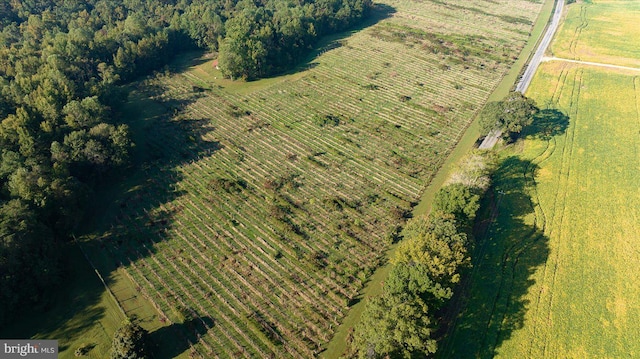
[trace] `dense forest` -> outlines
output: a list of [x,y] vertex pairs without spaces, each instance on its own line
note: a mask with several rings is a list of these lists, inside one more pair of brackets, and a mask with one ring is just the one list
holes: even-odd
[[7,321],[17,308],[45,302],[45,293],[61,282],[59,245],[67,240],[83,218],[83,209],[96,187],[114,178],[113,171],[126,165],[132,144],[117,104],[127,97],[119,85],[159,68],[168,62],[173,54],[201,47],[219,53],[219,65],[225,75],[234,78],[253,79],[282,71],[299,62],[320,36],[347,28],[363,18],[372,4],[367,0],[322,0],[312,1],[270,0],[262,2],[225,0],[147,0],[0,0],[0,289],[0,323]]

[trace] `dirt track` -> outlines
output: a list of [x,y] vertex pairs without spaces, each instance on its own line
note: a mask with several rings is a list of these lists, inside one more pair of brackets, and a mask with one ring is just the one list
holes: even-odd
[[574,63],[592,66],[603,67],[607,68],[627,70],[640,72],[640,68],[622,66],[610,64],[601,63],[584,61],[574,60],[562,58],[552,57],[543,57],[541,62],[554,61],[558,61]]

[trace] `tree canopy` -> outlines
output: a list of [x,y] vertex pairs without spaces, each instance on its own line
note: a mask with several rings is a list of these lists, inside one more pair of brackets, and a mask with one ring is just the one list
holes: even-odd
[[413,218],[407,225],[403,231],[404,238],[400,243],[392,260],[393,266],[384,283],[383,294],[368,301],[355,332],[353,347],[356,355],[361,358],[371,358],[424,356],[435,352],[437,347],[436,342],[432,335],[436,327],[434,318],[437,312],[452,295],[454,285],[460,281],[460,270],[469,264],[467,235],[459,231],[453,217],[449,215],[441,216],[434,216]]
[[358,358],[385,358],[389,356],[395,356],[410,357],[412,353],[436,353],[436,341],[431,337],[433,329],[428,306],[419,298],[406,293],[392,294],[385,293],[368,301],[357,329],[354,344],[359,349]]
[[392,264],[419,265],[425,266],[425,274],[434,282],[446,286],[451,286],[459,281],[459,269],[469,263],[469,258],[467,252],[467,235],[460,232],[453,217],[445,215],[435,215],[425,219],[410,221],[403,232],[404,238],[398,247],[392,260]]
[[461,279],[464,269],[470,267],[472,243],[470,239],[471,225],[478,209],[481,195],[490,187],[490,176],[496,166],[496,155],[482,151],[474,151],[462,159],[446,185],[436,192],[431,215],[412,218],[402,231],[402,238],[391,261],[392,266],[384,282],[382,294],[367,301],[361,320],[356,327],[348,356],[363,358],[427,357],[436,352],[437,344],[433,334],[438,328],[438,320]]
[[228,19],[224,25],[225,35],[219,44],[219,65],[224,75],[233,78],[253,79],[270,75],[276,72],[285,70],[300,61],[320,36],[345,29],[365,17],[371,6],[371,0],[318,0],[301,3],[287,0],[272,0],[260,5],[248,0],[242,0],[237,4],[234,16]]
[[534,116],[538,113],[539,109],[533,99],[528,98],[519,92],[511,92],[504,100],[497,102],[488,102],[479,115],[479,123],[481,127],[481,133],[487,135],[493,128],[498,128],[505,132],[506,135],[513,136],[521,132],[524,127],[531,124]]
[[143,359],[149,357],[148,344],[148,332],[137,323],[129,320],[126,320],[120,328],[116,332],[113,337],[110,359]]
[[497,156],[494,152],[479,150],[475,150],[461,159],[459,164],[456,167],[447,181],[446,184],[460,183],[465,186],[482,193],[488,189],[491,183],[491,173],[495,170],[497,162]]
[[[3,1],[0,7],[0,232],[0,285],[8,289],[0,294],[0,323],[8,319],[20,302],[24,307],[42,298],[46,287],[56,286],[56,246],[68,238],[82,218],[84,205],[95,187],[108,179],[113,170],[126,165],[132,144],[119,105],[127,98],[120,85],[162,67],[177,53],[202,47],[219,53],[219,63],[226,76],[251,79],[283,71],[299,62],[319,37],[351,26],[365,17],[371,5],[370,0],[267,0],[263,1],[175,0],[95,0],[79,1],[53,0]],[[27,253],[44,260],[41,268],[25,264],[19,257]],[[17,285],[25,281],[39,281],[32,286]]]
[[461,183],[454,183],[445,186],[436,193],[433,203],[433,209],[438,212],[454,215],[460,222],[466,222],[472,220],[480,206],[480,196],[478,191]]

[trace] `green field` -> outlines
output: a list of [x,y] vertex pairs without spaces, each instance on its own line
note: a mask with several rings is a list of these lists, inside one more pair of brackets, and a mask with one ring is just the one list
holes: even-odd
[[125,108],[136,144],[135,161],[124,182],[104,195],[112,205],[95,213],[98,231],[84,237],[82,244],[103,275],[119,274],[112,284],[129,290],[114,291],[121,303],[146,297],[146,304],[125,308],[128,315],[136,315],[165,347],[155,349],[159,356],[234,357],[310,357],[322,351],[373,270],[381,263],[395,231],[506,71],[524,44],[542,4],[523,0],[510,2],[510,6],[480,1],[435,2],[391,1],[376,5],[372,21],[361,29],[325,40],[317,54],[289,75],[243,84],[223,80],[208,56],[186,54],[166,70],[131,87],[130,101]]
[[[634,357],[639,355],[640,292],[635,284],[640,278],[637,269],[640,258],[637,248],[640,242],[640,194],[638,190],[640,171],[638,134],[640,130],[640,78],[627,74],[584,68],[571,64],[545,63],[540,68],[528,92],[547,111],[534,124],[523,144],[515,149],[516,154],[507,154],[496,180],[496,221],[490,226],[487,238],[480,243],[464,309],[441,352],[442,357],[528,357],[607,358]],[[467,338],[476,336],[482,339],[470,343]]]
[[[75,244],[69,244],[64,250],[67,255],[67,259],[63,265],[64,279],[64,289],[51,294],[50,303],[44,308],[30,308],[28,317],[23,317],[13,325],[5,328],[0,328],[0,337],[20,339],[28,338],[41,339],[54,339],[58,340],[61,359],[74,358],[74,351],[84,343],[92,348],[86,357],[93,358],[103,358],[108,357],[113,333],[120,325],[124,318],[116,303],[110,296]],[[113,289],[125,294],[120,287],[114,285]],[[106,278],[111,283],[115,283],[115,278]]]
[[606,1],[592,0],[594,1],[581,1],[569,6],[563,23],[559,29],[555,40],[550,50],[554,56],[563,58],[633,67],[640,67],[640,23],[638,19],[640,15],[640,3],[633,1],[612,0]]

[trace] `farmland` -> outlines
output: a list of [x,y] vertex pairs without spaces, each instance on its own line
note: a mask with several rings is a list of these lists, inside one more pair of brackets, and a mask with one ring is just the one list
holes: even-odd
[[[605,70],[573,63],[555,61],[542,64],[527,94],[544,109],[529,130],[524,142],[504,153],[503,164],[497,174],[492,207],[487,204],[488,212],[495,217],[478,249],[464,307],[440,353],[442,357],[547,357],[592,358],[633,357],[640,353],[637,338],[640,333],[636,324],[640,318],[639,292],[634,284],[638,279],[636,268],[640,259],[638,245],[640,196],[638,191],[639,165],[640,96],[637,72],[621,70]],[[574,33],[566,22],[553,49],[557,49]],[[588,14],[599,12],[600,3],[572,5],[569,15],[586,5]],[[612,51],[593,52],[591,60],[603,62]],[[603,7],[620,9],[622,2],[604,2]],[[481,339],[471,344],[468,340],[469,336]],[[601,46],[616,46],[604,41]]]
[[[551,155],[547,164],[542,165],[537,176],[539,203],[546,219],[544,231],[550,238],[551,253],[539,283],[544,283],[533,315],[537,323],[549,323],[541,326],[537,339],[531,346],[535,352],[551,356],[555,353],[567,353],[574,357],[616,357],[626,355],[636,356],[640,350],[637,341],[638,329],[635,324],[640,317],[637,289],[629,285],[637,280],[637,273],[631,269],[640,261],[639,253],[634,249],[640,241],[638,223],[640,197],[637,189],[639,144],[637,135],[640,128],[638,108],[638,78],[629,74],[598,71],[569,66],[563,70],[551,67],[543,71],[558,79],[563,79],[555,95],[557,106],[570,116],[570,125],[564,143],[556,143],[554,154],[563,148],[563,156]],[[551,94],[542,87],[546,79],[543,75],[529,93],[541,103]],[[526,150],[531,154],[541,151],[541,144],[532,143]],[[575,88],[571,97],[565,90]]]
[[640,6],[637,2],[619,1],[585,1],[569,7],[563,24],[558,32],[557,39],[553,44],[551,50],[554,56],[563,58],[625,66],[640,67],[640,51],[637,45],[637,40],[640,36],[640,27],[637,20],[640,15]]
[[[135,163],[125,182],[107,194],[112,206],[95,212],[100,231],[82,237],[82,245],[102,273],[122,273],[137,298],[143,297],[156,312],[152,316],[132,307],[127,314],[137,315],[148,329],[172,333],[176,343],[169,353],[206,357],[311,357],[322,351],[373,270],[384,261],[384,253],[424,189],[523,46],[542,4],[524,0],[504,2],[435,2],[390,1],[376,5],[370,26],[326,40],[317,53],[292,74],[248,83],[235,83],[222,79],[211,58],[196,53],[183,56],[168,69],[130,86],[129,103],[124,107],[136,146]],[[124,304],[132,294],[118,295]]]

